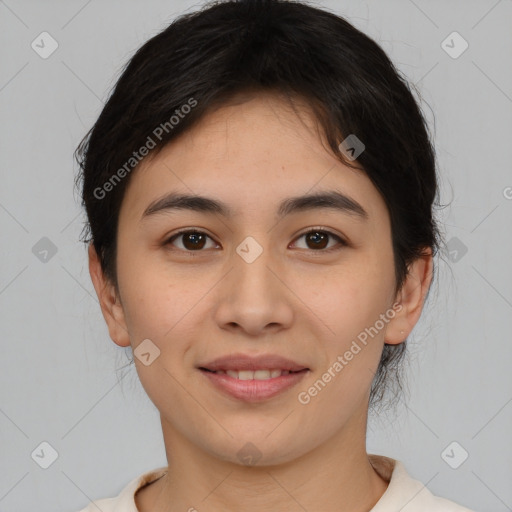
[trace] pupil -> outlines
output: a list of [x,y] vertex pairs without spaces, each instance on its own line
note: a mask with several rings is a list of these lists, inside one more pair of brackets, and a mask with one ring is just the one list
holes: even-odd
[[[323,248],[327,245],[324,242],[322,245],[321,241],[325,242],[327,239],[327,237],[325,233],[315,232],[311,232],[308,239],[313,240],[313,241],[316,246],[315,248]],[[320,246],[318,243],[320,240]]]
[[201,242],[204,242],[204,236],[200,233],[189,233],[185,238],[186,242],[191,242],[192,248],[195,248],[202,247]]

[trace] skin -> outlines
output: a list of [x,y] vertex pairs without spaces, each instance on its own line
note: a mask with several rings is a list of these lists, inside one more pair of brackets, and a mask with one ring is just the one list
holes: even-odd
[[[419,318],[432,277],[432,253],[414,262],[404,285],[396,296],[390,221],[385,202],[363,171],[345,166],[327,148],[312,116],[305,107],[297,114],[280,97],[260,93],[225,106],[203,118],[195,127],[170,143],[156,158],[146,159],[132,173],[120,211],[117,264],[119,291],[105,278],[92,244],[89,251],[89,270],[111,338],[118,346],[135,348],[148,338],[160,349],[160,356],[147,366],[134,356],[138,376],[150,399],[159,410],[169,469],[168,474],[140,491],[135,498],[140,512],[199,510],[203,512],[277,510],[282,511],[363,512],[371,509],[388,487],[369,462],[365,442],[370,387],[384,343],[399,344],[408,336]],[[299,385],[263,402],[252,404],[221,394],[195,366],[234,351],[252,354],[277,353],[311,368]],[[358,201],[370,215],[366,221],[336,210],[314,210],[291,214],[276,222],[276,204],[288,197],[335,188]],[[171,191],[200,194],[226,202],[237,214],[232,218],[184,210],[162,213],[140,221],[143,211],[154,200]],[[311,387],[360,334],[398,301],[403,307],[339,373],[305,406],[297,400],[298,393]],[[326,243],[340,249],[326,254],[303,234],[319,226],[345,239],[345,247],[334,237]],[[194,259],[185,253],[194,251],[189,237],[178,236],[171,245],[163,243],[181,228],[197,228],[209,235]],[[261,245],[263,253],[250,265],[236,253],[236,247],[249,235]],[[257,465],[245,466],[236,454],[249,441],[262,453]]]

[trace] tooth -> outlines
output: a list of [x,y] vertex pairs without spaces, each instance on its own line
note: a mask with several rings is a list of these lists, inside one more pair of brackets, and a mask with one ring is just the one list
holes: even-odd
[[254,379],[261,380],[265,380],[269,379],[271,375],[269,370],[258,370],[254,372]]
[[273,369],[260,369],[255,371],[247,370],[219,370],[215,373],[222,374],[226,374],[231,377],[241,380],[250,380],[254,379],[259,380],[265,380],[278,377],[282,375],[286,375],[291,372],[287,370]]

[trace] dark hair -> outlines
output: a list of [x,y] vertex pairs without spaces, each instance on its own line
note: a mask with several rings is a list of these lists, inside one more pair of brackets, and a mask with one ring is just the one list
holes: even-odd
[[[294,98],[305,100],[315,114],[331,150],[345,165],[361,167],[383,197],[390,215],[397,291],[401,288],[411,263],[430,248],[435,256],[439,248],[440,234],[431,210],[438,193],[435,156],[426,122],[406,80],[395,67],[379,45],[340,16],[299,2],[276,0],[248,0],[244,1],[219,1],[207,4],[201,10],[182,15],[139,48],[125,67],[99,117],[74,153],[80,168],[76,184],[83,180],[82,201],[88,216],[83,242],[94,244],[106,277],[118,288],[116,269],[116,237],[119,211],[131,169],[135,169],[140,157],[133,153],[143,147],[150,148],[149,157],[155,155],[170,141],[193,126],[207,114],[228,103],[237,93],[267,91],[284,95],[291,103]],[[385,344],[371,390],[370,406],[380,403],[390,379],[401,388],[399,372],[406,345],[405,341],[397,345]],[[349,134],[354,134],[366,147],[353,163],[338,146]]]

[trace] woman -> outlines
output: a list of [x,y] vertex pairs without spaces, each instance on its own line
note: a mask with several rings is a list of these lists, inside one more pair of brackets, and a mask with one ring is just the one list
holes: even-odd
[[268,0],[216,3],[179,18],[139,49],[124,71],[96,123],[77,150],[83,199],[89,222],[89,270],[111,338],[119,347],[131,346],[140,382],[160,413],[168,465],[134,478],[116,498],[100,499],[83,509],[127,512],[305,510],[312,512],[466,511],[470,510],[435,495],[409,475],[400,460],[366,453],[367,411],[381,402],[388,387],[396,382],[407,338],[419,318],[431,284],[440,237],[432,211],[437,190],[435,156],[424,118],[407,84],[378,45],[339,16],[301,3]]

